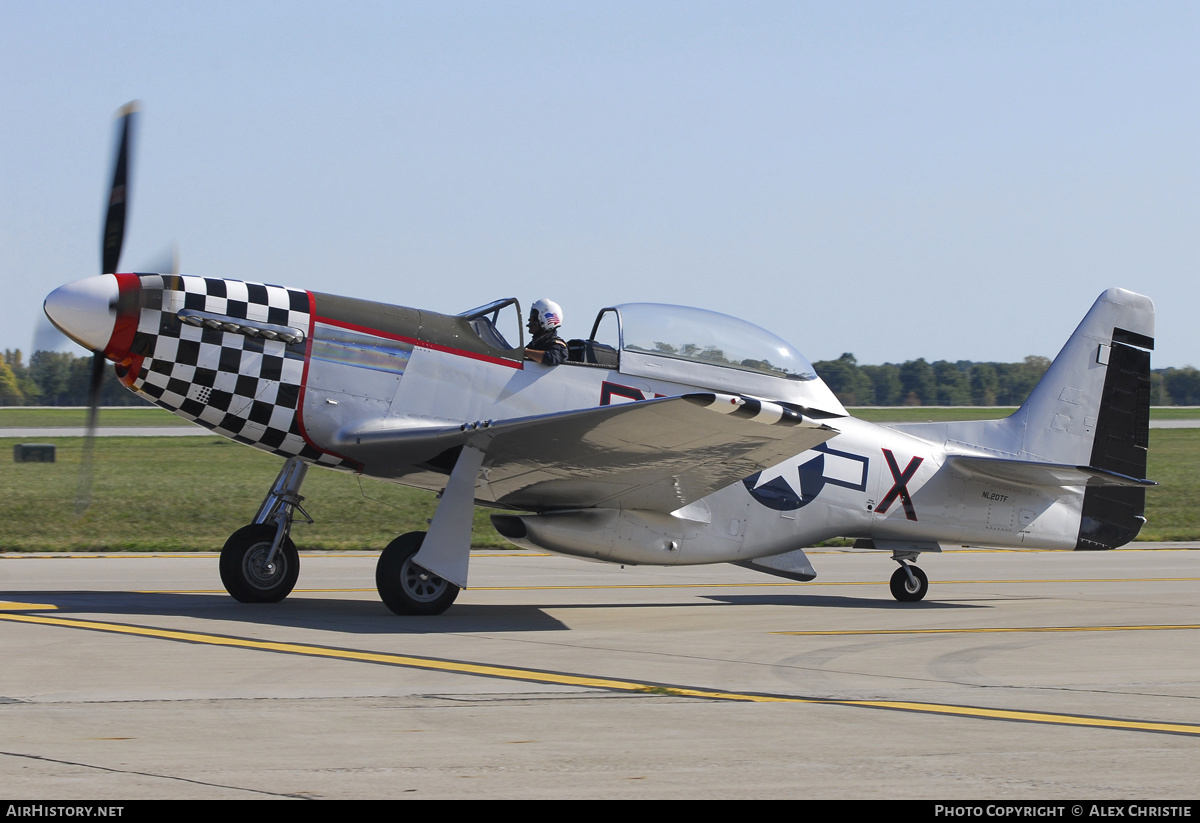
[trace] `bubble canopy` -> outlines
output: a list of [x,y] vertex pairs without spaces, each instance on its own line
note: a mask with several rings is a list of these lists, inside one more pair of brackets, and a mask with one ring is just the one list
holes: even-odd
[[784,379],[806,381],[816,379],[815,370],[802,354],[781,338],[749,322],[713,311],[666,304],[635,303],[621,305],[603,311],[597,321],[598,328],[606,312],[617,312],[620,322],[620,348],[625,351],[740,370]]

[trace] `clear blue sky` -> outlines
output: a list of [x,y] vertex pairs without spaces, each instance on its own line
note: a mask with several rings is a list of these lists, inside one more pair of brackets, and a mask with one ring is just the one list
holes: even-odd
[[98,272],[100,223],[116,109],[133,98],[144,104],[123,270],[152,268],[177,241],[184,273],[274,282],[454,313],[498,297],[552,297],[564,306],[568,336],[584,336],[600,306],[636,301],[688,303],[745,317],[789,339],[813,361],[853,352],[863,364],[924,358],[1016,361],[1029,354],[1053,356],[1100,291],[1118,285],[1151,295],[1158,309],[1156,366],[1200,365],[1200,2],[1019,2],[422,2],[60,2],[0,0],[0,348],[29,349],[43,297],[53,286]]

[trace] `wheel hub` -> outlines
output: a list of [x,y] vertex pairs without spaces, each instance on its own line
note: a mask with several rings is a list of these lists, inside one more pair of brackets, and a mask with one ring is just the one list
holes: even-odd
[[407,559],[404,564],[402,572],[402,579],[404,587],[409,596],[418,601],[425,602],[431,602],[440,597],[447,587],[446,581],[442,578],[432,574]]
[[272,587],[283,569],[283,564],[278,554],[272,562],[266,562],[270,554],[271,544],[259,544],[246,553],[243,567],[247,582],[259,589],[268,589]]

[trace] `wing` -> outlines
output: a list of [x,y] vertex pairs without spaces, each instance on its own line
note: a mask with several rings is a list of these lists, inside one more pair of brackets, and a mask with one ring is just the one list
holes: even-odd
[[743,478],[832,438],[838,431],[781,405],[741,397],[702,393],[510,420],[436,428],[386,428],[380,424],[343,433],[337,451],[362,462],[370,475],[401,478],[412,466],[449,474],[463,445],[485,452],[475,496],[507,507],[537,511],[601,506],[673,511]]
[[1092,467],[977,456],[954,455],[947,458],[946,463],[966,474],[995,481],[1025,485],[1049,487],[1074,486],[1153,486],[1158,484],[1154,481],[1136,478],[1110,471]]

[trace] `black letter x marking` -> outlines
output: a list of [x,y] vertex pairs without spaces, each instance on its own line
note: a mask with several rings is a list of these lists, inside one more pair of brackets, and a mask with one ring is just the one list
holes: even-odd
[[900,471],[894,456],[890,449],[881,449],[894,479],[894,484],[876,508],[876,513],[885,514],[898,495],[901,499],[907,520],[917,521],[915,510],[907,489],[907,484],[923,461],[922,457],[913,457],[903,472]]

